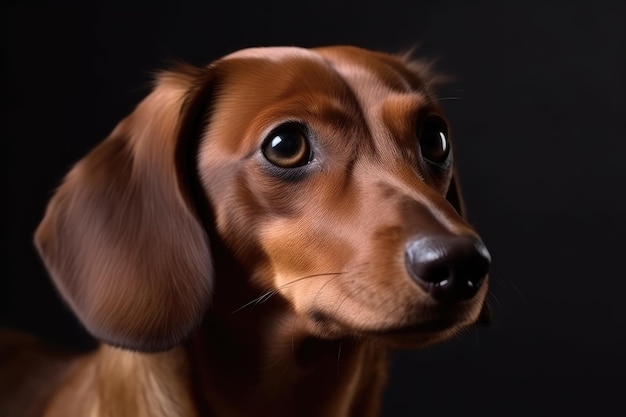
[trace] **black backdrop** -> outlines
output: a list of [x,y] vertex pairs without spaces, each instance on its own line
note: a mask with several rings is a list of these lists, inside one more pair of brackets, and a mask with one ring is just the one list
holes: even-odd
[[442,415],[502,416],[559,415],[587,411],[600,416],[623,408],[626,370],[624,239],[626,227],[623,199],[626,176],[624,167],[626,106],[626,2],[526,1],[520,3],[492,1],[340,1],[247,3],[232,1],[134,5],[121,2],[76,6],[62,2],[21,1],[2,5],[2,120],[1,158],[2,180],[0,319],[3,324],[17,325],[63,341],[82,344],[85,335],[55,295],[34,252],[30,239],[51,192],[71,165],[106,135],[144,97],[152,69],[165,67],[172,58],[180,58],[199,65],[246,46],[351,44],[393,52],[420,44],[420,55],[439,58],[439,69],[456,76],[456,82],[443,89],[444,106],[453,122],[459,167],[471,221],[481,233],[493,256],[491,302],[496,317],[492,327],[473,330],[445,345],[421,351],[395,352],[384,416]]

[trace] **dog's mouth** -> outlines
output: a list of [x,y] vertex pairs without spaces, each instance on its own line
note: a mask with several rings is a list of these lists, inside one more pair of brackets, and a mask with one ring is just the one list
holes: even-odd
[[396,348],[412,348],[423,347],[437,343],[447,339],[458,332],[464,325],[457,320],[444,319],[418,323],[395,328],[379,330],[379,331],[368,332],[367,336],[385,345]]
[[445,319],[431,320],[389,329],[384,329],[379,331],[375,331],[370,334],[375,335],[379,335],[383,337],[388,336],[394,337],[395,336],[410,336],[418,334],[430,334],[449,330],[459,325],[458,320],[448,319],[450,318],[443,318]]
[[348,337],[354,337],[360,339],[371,339],[389,347],[408,348],[424,347],[447,339],[462,329],[471,325],[475,322],[463,308],[457,311],[444,313],[431,311],[427,319],[408,320],[404,323],[397,325],[385,325],[378,328],[370,328],[366,325],[360,326],[351,325],[343,322],[335,316],[331,317],[321,312],[317,311],[309,316],[319,336],[330,339],[338,339]]

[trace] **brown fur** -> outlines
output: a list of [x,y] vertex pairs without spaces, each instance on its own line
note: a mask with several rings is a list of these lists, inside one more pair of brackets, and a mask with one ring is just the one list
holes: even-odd
[[[37,413],[46,416],[275,416],[377,416],[386,375],[385,354],[388,347],[421,347],[445,340],[478,320],[488,285],[467,301],[445,305],[435,302],[407,275],[404,259],[405,242],[419,234],[477,235],[462,217],[462,202],[452,167],[432,171],[420,160],[415,133],[417,120],[425,113],[442,114],[433,95],[434,76],[427,66],[399,57],[348,47],[332,47],[309,50],[294,48],[258,48],[236,52],[203,69],[184,67],[159,75],[153,92],[104,141],[74,167],[54,196],[36,233],[36,244],[58,290],[88,330],[104,343],[97,351],[66,362]],[[271,129],[289,120],[306,124],[312,133],[315,158],[299,176],[272,168],[258,150]],[[430,326],[444,320],[447,326]]]

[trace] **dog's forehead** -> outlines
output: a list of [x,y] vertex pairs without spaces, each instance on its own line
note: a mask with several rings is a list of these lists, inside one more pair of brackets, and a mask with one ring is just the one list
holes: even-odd
[[419,88],[422,81],[417,78],[411,80],[413,75],[403,58],[350,46],[332,46],[313,49],[315,53],[322,57],[328,64],[346,80],[356,80],[362,85],[368,85],[367,81],[380,83],[392,90],[406,92]]
[[304,48],[294,47],[257,47],[253,48],[248,48],[236,51],[224,57],[223,60],[236,59],[249,59],[247,58],[259,59],[259,58],[277,62],[289,58],[299,58],[318,59],[317,55],[310,50]]
[[[340,76],[346,81],[357,80],[351,87],[367,85],[374,83],[383,85],[395,91],[412,91],[421,87],[419,77],[408,77],[411,71],[402,58],[382,53],[367,50],[351,46],[330,46],[309,49],[297,47],[259,47],[243,49],[225,56],[222,60],[251,59],[262,59],[267,62],[279,64],[288,60],[299,59],[316,63]],[[410,74],[416,76],[419,74]]]

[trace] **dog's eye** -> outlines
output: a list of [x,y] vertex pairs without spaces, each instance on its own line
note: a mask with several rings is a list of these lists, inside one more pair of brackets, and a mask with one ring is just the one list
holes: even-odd
[[418,137],[422,156],[431,163],[440,164],[445,162],[448,157],[450,150],[450,144],[448,139],[448,135],[446,123],[441,117],[434,115],[429,115],[424,121],[419,132]]
[[310,146],[307,137],[300,126],[294,125],[285,125],[271,133],[262,145],[262,151],[266,159],[273,164],[283,168],[293,168],[305,165],[310,162],[311,154]]

